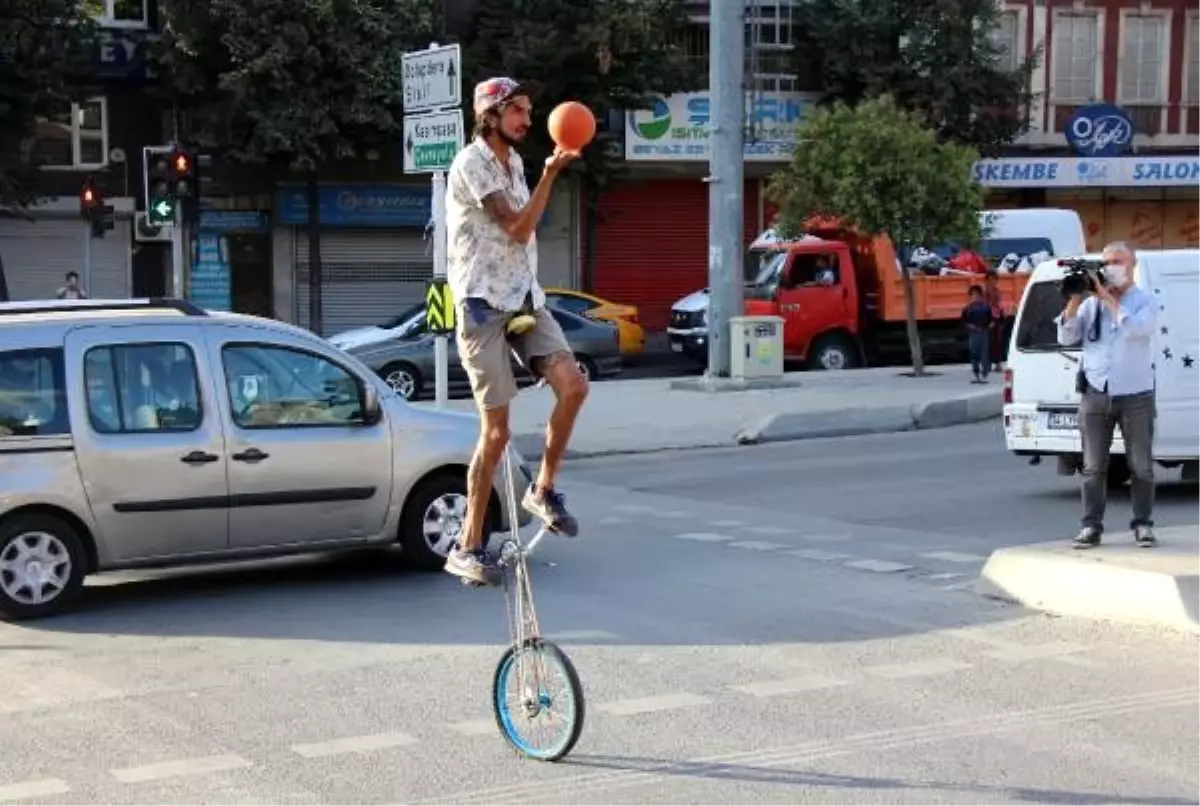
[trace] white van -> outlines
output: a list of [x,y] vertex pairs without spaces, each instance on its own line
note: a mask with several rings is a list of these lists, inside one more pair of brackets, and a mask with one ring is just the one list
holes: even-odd
[[[980,242],[979,253],[1001,272],[1028,272],[1043,258],[1074,255],[1086,252],[1085,233],[1081,217],[1075,210],[1055,208],[1027,208],[1022,209],[988,210],[979,213],[981,225],[990,225],[989,235]],[[707,363],[708,349],[707,314],[710,290],[703,288],[676,301],[672,307],[667,333],[673,351],[681,353],[703,364]],[[749,246],[743,269],[747,286],[754,287],[764,266],[762,259],[765,249],[781,240],[773,228],[768,228]],[[951,249],[939,247],[931,250],[948,258]]]
[[[1044,456],[1058,457],[1058,472],[1068,476],[1081,469],[1082,458],[1078,416],[1079,394],[1074,390],[1081,348],[1059,346],[1055,319],[1066,305],[1059,287],[1064,271],[1054,259],[1038,264],[1023,294],[1013,332],[1005,378],[1003,419],[1007,449],[1019,456],[1031,457],[1034,465]],[[1154,347],[1157,417],[1153,458],[1165,467],[1183,466],[1185,478],[1195,478],[1200,460],[1200,329],[1198,307],[1200,296],[1200,249],[1139,251],[1134,282],[1161,301]],[[1123,459],[1124,443],[1117,428],[1107,480],[1111,486],[1121,486],[1130,473]]]

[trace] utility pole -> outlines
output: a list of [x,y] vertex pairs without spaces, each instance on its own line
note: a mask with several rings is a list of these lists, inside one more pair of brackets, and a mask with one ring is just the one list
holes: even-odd
[[743,284],[742,251],[744,177],[743,166],[744,68],[745,0],[723,0],[710,4],[710,114],[709,191],[709,319],[707,326],[709,341],[709,378],[729,377],[731,370],[729,318],[742,315]]

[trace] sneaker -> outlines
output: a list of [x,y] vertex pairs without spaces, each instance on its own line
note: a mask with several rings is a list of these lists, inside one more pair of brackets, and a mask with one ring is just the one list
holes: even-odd
[[467,551],[455,545],[448,554],[444,568],[447,572],[464,580],[479,585],[493,585],[498,584],[499,570],[494,561],[483,550],[473,551]]
[[1101,530],[1092,526],[1085,526],[1073,540],[1073,544],[1076,549],[1086,549],[1099,546],[1101,542]]
[[536,484],[531,484],[522,501],[523,507],[533,515],[543,521],[551,531],[573,537],[578,535],[578,521],[565,509],[565,497],[551,487],[538,490]]
[[1151,526],[1142,524],[1133,528],[1135,542],[1137,546],[1146,548],[1155,546],[1157,541]]

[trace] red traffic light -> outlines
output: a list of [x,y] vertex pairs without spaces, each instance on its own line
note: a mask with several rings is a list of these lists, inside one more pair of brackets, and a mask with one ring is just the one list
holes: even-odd
[[85,188],[82,194],[82,199],[85,204],[90,205],[94,202],[94,191],[90,188]]
[[189,169],[190,165],[190,161],[187,156],[183,154],[178,154],[174,160],[174,168],[177,173],[186,173]]

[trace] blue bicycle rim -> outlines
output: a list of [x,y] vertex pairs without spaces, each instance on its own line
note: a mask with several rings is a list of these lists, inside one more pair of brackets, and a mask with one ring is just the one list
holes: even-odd
[[562,752],[563,746],[571,742],[573,730],[573,722],[579,718],[579,704],[574,702],[574,712],[572,721],[565,724],[563,734],[553,745],[547,748],[537,748],[530,744],[520,733],[509,710],[507,693],[509,677],[513,672],[518,655],[527,653],[531,655],[537,654],[563,678],[568,696],[575,697],[575,693],[571,689],[569,674],[556,654],[539,646],[534,647],[524,647],[508,654],[496,678],[496,687],[494,693],[494,701],[497,714],[506,737],[518,751],[532,758],[539,759],[553,758]]

